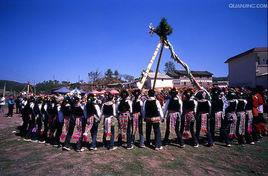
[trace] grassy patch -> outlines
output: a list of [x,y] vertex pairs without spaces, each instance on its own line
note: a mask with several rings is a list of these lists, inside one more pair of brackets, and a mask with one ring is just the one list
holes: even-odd
[[10,127],[0,131],[0,175],[42,175],[109,175],[113,176],[120,175],[209,175],[267,175],[268,153],[268,138],[266,137],[259,143],[254,146],[250,145],[243,147],[238,145],[234,145],[230,148],[224,147],[219,145],[209,148],[202,146],[196,149],[188,145],[183,149],[170,145],[159,151],[152,150],[147,148],[143,149],[136,147],[132,150],[127,150],[121,147],[113,151],[108,151],[101,147],[96,151],[86,151],[82,153],[78,153],[74,151],[64,152],[49,145],[35,143],[25,142],[17,135],[10,133],[16,128]]
[[168,169],[177,169],[185,165],[185,161],[182,160],[184,159],[178,158],[177,158],[173,160],[165,163],[161,166]]
[[103,164],[101,165],[97,165],[96,167],[96,171],[94,172],[93,173],[94,176],[119,176],[124,174],[116,168],[111,165],[112,164]]

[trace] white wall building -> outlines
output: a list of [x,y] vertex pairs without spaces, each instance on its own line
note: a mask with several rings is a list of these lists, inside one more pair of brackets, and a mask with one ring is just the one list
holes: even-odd
[[267,52],[267,48],[254,48],[249,50],[230,58],[224,62],[229,64],[228,65],[228,69],[229,75],[228,73],[229,84],[231,87],[242,86],[255,87],[259,85],[265,87],[263,88],[267,88],[268,86],[267,82],[268,78],[268,63]]
[[[155,87],[156,89],[171,88],[173,87],[173,79],[169,76],[164,74],[158,73],[157,76]],[[155,72],[149,72],[148,75],[147,80],[145,82],[144,87],[147,89],[152,89],[153,87],[154,82]]]
[[[189,87],[193,86],[190,80],[187,76],[187,72],[184,70],[175,70],[172,72],[166,74],[173,78],[173,81],[174,87],[180,88],[185,87]],[[191,71],[192,74],[195,79],[201,86],[206,87],[211,87],[212,85],[212,76],[213,74],[207,71]]]

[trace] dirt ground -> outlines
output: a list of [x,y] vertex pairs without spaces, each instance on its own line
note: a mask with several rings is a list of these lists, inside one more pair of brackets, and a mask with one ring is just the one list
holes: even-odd
[[113,151],[109,151],[102,147],[95,151],[85,151],[79,154],[73,150],[68,152],[62,150],[46,144],[42,144],[23,141],[21,137],[16,135],[17,129],[15,128],[21,124],[21,117],[17,114],[13,118],[9,118],[0,116],[0,176],[9,175],[103,175],[199,175],[268,175],[268,138],[264,137],[261,142],[254,145],[241,146],[235,143],[229,148],[225,147],[222,143],[216,142],[216,145],[211,148],[206,147],[201,145],[198,149],[186,144],[186,148],[182,149],[175,145],[165,146],[163,150],[158,151],[148,148],[143,149],[136,147],[132,150],[127,150],[121,147]]

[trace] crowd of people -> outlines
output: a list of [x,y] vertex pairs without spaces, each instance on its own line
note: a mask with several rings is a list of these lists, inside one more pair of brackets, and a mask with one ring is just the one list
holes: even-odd
[[[234,140],[237,140],[239,145],[249,144],[253,145],[261,139],[263,135],[267,135],[267,131],[263,111],[264,104],[267,98],[263,93],[257,89],[235,88],[226,88],[212,87],[209,94],[202,90],[186,89],[178,90],[174,88],[164,92],[156,92],[151,89],[147,91],[122,89],[119,94],[114,95],[112,92],[106,91],[104,95],[91,94],[79,95],[81,94],[51,95],[21,95],[17,97],[15,101],[11,98],[8,100],[9,108],[8,116],[12,116],[14,104],[16,104],[17,113],[21,113],[23,123],[19,128],[21,136],[27,141],[43,143],[47,143],[67,151],[74,149],[79,152],[83,151],[87,148],[90,150],[97,150],[98,133],[101,133],[103,146],[110,150],[114,150],[119,146],[124,146],[128,149],[133,149],[135,142],[140,148],[149,147],[153,147],[157,150],[161,150],[164,146],[174,142],[181,148],[185,148],[185,143],[188,143],[194,147],[199,147],[199,143],[211,148],[217,140],[224,143],[229,148]],[[170,140],[170,132],[176,135],[175,140]],[[165,131],[160,129],[161,123],[164,123]],[[154,140],[151,139],[151,134],[152,128],[154,133]],[[161,133],[165,133],[162,141]]]

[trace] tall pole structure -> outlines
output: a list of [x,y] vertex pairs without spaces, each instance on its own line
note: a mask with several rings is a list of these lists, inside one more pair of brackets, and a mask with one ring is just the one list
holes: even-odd
[[153,86],[153,89],[155,89],[156,82],[159,68],[162,55],[164,46],[164,44],[165,43],[161,42],[161,47],[158,60],[156,69],[155,74]]
[[145,82],[147,78],[148,74],[150,71],[154,61],[155,60],[161,46],[161,42],[160,41],[157,45],[152,57],[151,58],[145,71],[142,76],[141,81],[137,83],[137,87],[140,89],[142,89]]
[[6,82],[5,82],[3,90],[3,97],[5,97],[6,89]]
[[[155,86],[158,72],[162,54],[164,45],[168,47],[170,51],[171,55],[171,58],[181,65],[183,66],[187,73],[187,76],[190,80],[193,85],[197,87],[197,89],[204,91],[207,95],[210,100],[211,98],[211,97],[208,91],[197,82],[193,76],[187,64],[183,62],[175,52],[171,43],[168,41],[167,36],[171,34],[173,31],[172,27],[168,24],[166,19],[164,18],[163,18],[158,26],[155,28],[151,25],[149,26],[151,35],[152,34],[156,34],[160,37],[161,45],[161,49],[157,64],[156,71],[154,79],[153,89],[155,89]],[[138,87],[139,89],[139,85],[138,83]],[[145,82],[145,80],[142,81]]]

